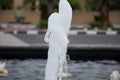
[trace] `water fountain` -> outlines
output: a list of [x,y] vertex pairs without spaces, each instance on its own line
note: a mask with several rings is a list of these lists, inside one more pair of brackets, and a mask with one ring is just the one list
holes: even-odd
[[114,70],[110,76],[110,80],[120,80],[120,75],[118,71],[116,69],[115,72]]
[[5,69],[6,63],[4,62],[0,62],[0,76],[7,76],[8,75],[8,71]]
[[[67,0],[60,0],[59,3],[59,12],[55,12],[51,14],[48,20],[48,29],[45,35],[45,42],[49,43],[48,57],[47,62],[45,73],[45,80],[62,80],[62,77],[67,77],[72,75],[70,74],[68,74],[67,69],[67,63],[66,56],[67,50],[67,46],[69,42],[68,37],[67,39],[69,31],[72,17],[72,9],[70,5]],[[64,71],[65,68],[65,73]]]

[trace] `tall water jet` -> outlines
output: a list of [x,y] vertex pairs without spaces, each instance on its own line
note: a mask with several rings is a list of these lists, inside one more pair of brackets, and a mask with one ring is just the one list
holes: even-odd
[[[60,0],[59,3],[59,12],[55,12],[51,14],[48,20],[48,29],[45,35],[45,39],[44,37],[45,42],[49,43],[48,57],[47,62],[45,73],[45,80],[62,80],[62,77],[66,77],[66,74],[64,74],[64,68],[66,68],[67,61],[66,59],[67,47],[69,42],[68,37],[68,35],[70,27],[72,16],[72,9],[70,5],[67,0]],[[70,76],[70,74],[67,75]]]

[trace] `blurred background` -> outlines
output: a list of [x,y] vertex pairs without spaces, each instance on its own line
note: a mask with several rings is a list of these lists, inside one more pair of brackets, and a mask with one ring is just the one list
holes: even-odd
[[[82,0],[68,0],[70,3],[73,9],[73,16],[72,25],[72,29],[82,29],[86,27],[90,29],[98,28],[103,30],[108,28],[108,27],[114,30],[120,30],[120,1],[118,0]],[[2,0],[4,1],[0,1],[0,29],[2,29],[9,26],[9,24],[21,23],[22,24],[31,24],[35,25],[32,27],[35,27],[39,29],[45,29],[47,26],[47,20],[49,15],[53,12],[58,10],[58,1],[60,0]]]
[[[119,71],[120,73],[120,0],[68,0],[72,7],[73,11],[73,16],[70,33],[69,37],[70,43],[68,46],[68,50],[67,54],[69,55],[70,59],[68,62],[68,70],[73,76],[62,80],[109,80],[110,74],[115,70]],[[48,18],[51,13],[58,11],[58,4],[59,0],[0,0],[0,62],[4,62],[6,63],[6,67],[8,71],[8,76],[4,77],[0,77],[0,80],[44,80],[46,62],[48,49],[48,45],[44,41],[44,36],[47,29]]]

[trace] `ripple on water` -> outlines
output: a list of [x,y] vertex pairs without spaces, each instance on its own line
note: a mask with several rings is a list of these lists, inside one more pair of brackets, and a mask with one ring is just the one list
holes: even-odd
[[[68,71],[74,75],[72,77],[65,79],[68,80],[108,80],[110,75],[111,74],[113,70],[117,70],[120,71],[120,63],[115,61],[107,61],[103,60],[105,61],[68,61]],[[10,74],[6,77],[0,77],[0,80],[44,80],[45,70],[46,60],[34,59],[30,59],[28,60],[5,60],[5,61],[7,64],[6,68],[8,69],[9,73]]]

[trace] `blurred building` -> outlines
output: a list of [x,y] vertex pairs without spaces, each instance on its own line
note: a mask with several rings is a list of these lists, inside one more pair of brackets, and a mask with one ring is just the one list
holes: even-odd
[[[24,0],[13,0],[13,5],[12,9],[8,10],[1,10],[0,13],[0,23],[12,23],[16,22],[16,18],[19,17],[23,18],[22,19],[22,22],[27,23],[38,23],[40,19],[40,13],[37,7],[36,9],[37,10],[31,11],[29,8],[25,7],[23,8],[24,4]],[[73,19],[72,23],[79,24],[86,24],[94,22],[94,16],[99,15],[99,13],[97,12],[86,12],[84,5],[85,5],[85,0],[79,0],[82,7],[82,12],[78,11],[74,11],[73,14]],[[110,12],[110,23],[113,24],[120,24],[120,11],[114,11]],[[35,5],[38,6],[40,4],[39,0],[35,0]],[[22,9],[20,9],[21,7]]]

